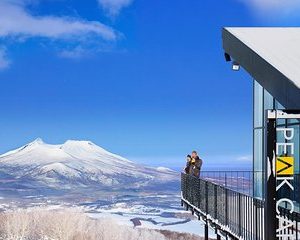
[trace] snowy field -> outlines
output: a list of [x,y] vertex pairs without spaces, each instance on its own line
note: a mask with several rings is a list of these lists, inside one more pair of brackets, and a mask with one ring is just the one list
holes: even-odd
[[[96,208],[98,209],[91,208],[85,209],[89,216],[93,218],[112,218],[118,222],[125,225],[132,226],[139,228],[166,230],[178,232],[191,233],[200,236],[204,236],[204,227],[203,222],[199,221],[188,212],[184,211],[181,209],[164,209],[158,208],[146,207],[142,205],[131,206],[125,203],[119,203],[107,208]],[[211,232],[211,233],[213,237],[213,232]]]
[[[86,213],[90,218],[103,220],[107,219],[111,219],[119,224],[136,228],[162,230],[174,232],[194,234],[198,236],[204,236],[204,222],[198,221],[196,217],[192,216],[190,212],[185,211],[180,205],[180,195],[158,195],[155,197],[150,198],[145,201],[145,199],[135,199],[127,197],[121,200],[116,203],[108,204],[101,201],[93,202],[87,202],[80,204],[74,204],[58,202],[51,200],[39,202],[33,197],[25,199],[25,203],[27,199],[29,204],[22,206],[27,209],[34,209],[41,206],[45,209],[49,210],[56,210],[68,208],[77,209]],[[6,199],[1,199],[0,209],[3,211],[10,210],[15,210],[21,208],[19,201],[3,203]],[[211,229],[210,234],[211,238],[216,237]],[[141,202],[147,203],[145,205],[141,204]],[[151,204],[152,201],[155,204]],[[174,204],[170,204],[171,201]]]

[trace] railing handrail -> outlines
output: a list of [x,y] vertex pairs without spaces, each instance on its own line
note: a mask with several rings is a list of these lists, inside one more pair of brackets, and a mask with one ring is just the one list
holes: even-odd
[[201,171],[200,174],[200,178],[202,179],[211,181],[217,184],[238,192],[245,193],[250,196],[253,196],[253,186],[254,180],[255,178],[256,180],[259,175],[263,175],[261,171],[244,170],[238,170],[218,171],[209,170],[207,171]]
[[[257,198],[253,196],[251,196],[242,192],[237,191],[233,191],[235,190],[229,188],[222,185],[220,185],[214,182],[212,182],[206,179],[198,178],[205,182],[207,182],[212,185],[217,187],[222,188],[225,190],[227,190],[235,192],[243,196],[251,197],[252,198],[263,202],[263,200],[259,198]],[[193,178],[198,179],[197,177],[193,176],[191,177],[195,177]]]
[[[193,178],[197,180],[198,179],[211,184],[218,187],[223,188],[225,190],[233,191],[237,193],[242,195],[243,196],[251,197],[256,200],[264,202],[264,200],[260,198],[252,196],[249,196],[249,195],[242,192],[236,191],[233,190],[224,186],[220,185],[217,184],[206,179],[200,177],[200,178],[195,177],[197,176],[190,175],[192,179]],[[182,174],[187,175],[189,174],[187,174],[182,172]]]

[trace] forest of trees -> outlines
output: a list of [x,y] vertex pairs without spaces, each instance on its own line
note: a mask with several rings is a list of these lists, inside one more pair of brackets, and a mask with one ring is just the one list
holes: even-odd
[[143,228],[136,228],[124,225],[120,225],[114,220],[110,218],[102,219],[94,219],[89,217],[83,212],[73,209],[67,209],[51,210],[40,207],[28,209],[20,209],[12,211],[8,211],[0,213],[0,240],[121,240],[178,240],[202,240],[202,237],[186,233],[181,233],[164,230],[154,230]]

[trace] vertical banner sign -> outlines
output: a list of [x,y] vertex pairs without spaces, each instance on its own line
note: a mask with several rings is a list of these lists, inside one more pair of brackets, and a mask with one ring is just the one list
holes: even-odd
[[[265,191],[265,207],[264,211],[265,229],[265,240],[276,240],[276,211],[275,212],[276,206],[276,187],[275,164],[276,134],[276,118],[271,118],[271,116],[267,116],[266,127],[266,134],[267,146],[266,144],[267,157],[265,167]],[[269,112],[266,113],[269,114]]]
[[265,240],[296,240],[296,223],[283,214],[282,208],[285,208],[291,215],[294,211],[294,203],[291,197],[294,190],[294,164],[295,160],[294,151],[295,146],[294,144],[296,136],[292,127],[278,126],[277,121],[279,119],[300,119],[300,114],[295,114],[295,111],[281,110],[267,110],[267,127],[266,131],[267,149],[267,156],[265,168],[266,185],[265,187],[266,191],[265,200]]

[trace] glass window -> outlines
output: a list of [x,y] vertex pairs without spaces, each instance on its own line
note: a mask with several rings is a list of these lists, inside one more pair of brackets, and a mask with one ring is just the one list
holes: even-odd
[[254,127],[262,127],[263,125],[263,89],[261,85],[255,81],[254,82]]
[[264,88],[264,107],[265,111],[267,109],[274,109],[274,99],[272,95],[266,90]]
[[299,124],[299,120],[297,119],[291,119],[287,121],[291,124]]
[[262,166],[263,168],[263,129],[255,129],[254,132],[254,170],[257,171],[261,171],[263,170]]
[[262,176],[263,166],[263,129],[255,129],[254,132],[254,193],[255,197],[263,198],[263,180]]
[[254,172],[253,180],[254,180],[253,184],[254,190],[254,195],[256,198],[260,198],[263,199],[263,172]]
[[266,110],[273,109],[274,109],[274,99],[270,93],[266,90],[264,88],[264,111],[263,109],[264,116],[263,121],[265,121],[265,116]]
[[275,102],[275,109],[282,109],[280,110],[285,109],[283,105],[281,105],[276,99]]

